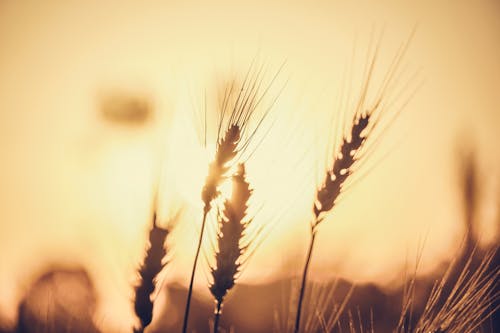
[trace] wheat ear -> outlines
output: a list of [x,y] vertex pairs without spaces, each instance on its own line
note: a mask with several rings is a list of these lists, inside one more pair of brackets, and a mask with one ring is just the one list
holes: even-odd
[[244,221],[247,215],[248,204],[252,191],[249,184],[246,180],[244,164],[239,164],[237,172],[233,175],[232,179],[233,189],[231,199],[225,200],[222,213],[218,213],[218,223],[217,244],[218,248],[215,254],[215,266],[211,267],[211,273],[213,278],[213,282],[210,286],[210,291],[214,298],[216,303],[216,308],[214,314],[214,320],[213,333],[218,333],[219,322],[223,300],[227,293],[234,285],[241,267],[243,259],[242,258],[249,247],[250,243],[242,240],[245,235],[246,229],[251,220]]
[[209,172],[204,186],[202,190],[202,198],[204,205],[203,215],[201,229],[190,279],[183,324],[183,333],[187,333],[187,328],[192,294],[196,269],[199,256],[203,239],[207,216],[211,208],[212,203],[219,195],[218,187],[223,181],[229,168],[230,162],[234,159],[238,152],[237,149],[238,142],[240,141],[240,128],[236,125],[232,125],[227,130],[223,139],[218,144],[215,159],[209,166]]
[[[379,45],[376,46],[374,52],[365,69],[365,78],[361,88],[360,94],[354,110],[354,116],[348,135],[344,135],[339,148],[331,166],[326,173],[323,183],[317,191],[315,201],[313,205],[313,219],[310,225],[311,235],[305,263],[302,274],[301,285],[298,302],[294,333],[299,333],[302,307],[305,291],[308,272],[318,228],[327,213],[333,209],[346,185],[346,181],[351,177],[355,170],[360,165],[361,160],[365,160],[375,145],[376,135],[374,131],[380,123],[381,115],[389,105],[393,104],[394,100],[390,102],[386,101],[388,91],[393,89],[394,77],[398,75],[401,61],[411,40],[411,36],[398,50],[389,69],[386,74],[371,106],[367,106],[367,98],[377,57]],[[367,147],[366,142],[371,136],[375,136],[371,139],[372,143]],[[389,125],[390,121],[383,126],[382,130]],[[406,105],[406,101],[401,107]],[[401,109],[395,114],[397,115]]]
[[311,259],[318,226],[324,219],[324,214],[330,211],[334,206],[341,192],[344,184],[353,171],[353,168],[358,160],[359,154],[363,147],[369,134],[373,127],[369,127],[370,121],[371,113],[365,113],[355,117],[352,124],[349,137],[344,136],[338,153],[335,158],[331,167],[327,172],[322,186],[317,191],[316,200],[313,206],[314,218],[311,224],[311,238],[308,249],[306,262],[303,271],[295,324],[295,333],[299,332],[302,307],[308,271]]
[[[197,264],[203,240],[207,216],[211,208],[212,203],[219,195],[218,187],[224,180],[232,162],[246,150],[251,140],[261,125],[269,110],[262,115],[253,129],[249,131],[248,124],[266,92],[260,95],[259,94],[262,82],[261,69],[254,72],[254,76],[249,74],[255,69],[251,66],[243,83],[240,89],[235,89],[235,85],[233,82],[226,91],[221,109],[217,137],[217,143],[214,161],[210,164],[207,177],[201,193],[201,198],[204,204],[202,223],[190,279],[184,316],[182,332],[186,333],[189,319],[190,305],[192,295]],[[229,104],[233,97],[237,98],[231,106]],[[226,115],[228,109],[232,110]],[[223,128],[226,128],[222,134]]]
[[227,130],[224,137],[222,139],[218,144],[218,148],[213,162],[209,166],[209,170],[202,192],[202,200],[204,204],[204,215],[210,211],[212,201],[219,196],[218,188],[223,181],[230,167],[228,164],[237,156],[237,147],[241,134],[240,127],[237,125],[231,125]]
[[156,210],[153,215],[153,221],[152,226],[149,232],[149,244],[142,263],[138,271],[140,279],[138,284],[135,288],[135,292],[134,309],[136,314],[140,321],[140,325],[134,328],[134,332],[143,332],[146,327],[151,323],[153,312],[153,302],[151,298],[155,289],[157,276],[165,266],[164,259],[167,253],[165,247],[165,242],[169,231],[158,226]]
[[313,206],[313,210],[315,217],[312,226],[314,232],[319,224],[323,220],[323,214],[333,209],[334,206],[342,190],[342,186],[353,171],[352,167],[358,159],[357,153],[361,150],[366,140],[368,132],[364,132],[368,127],[370,120],[370,114],[361,114],[353,122],[350,133],[350,138],[344,137],[341,144],[340,149],[330,169],[326,173],[323,184],[317,191],[316,200]]

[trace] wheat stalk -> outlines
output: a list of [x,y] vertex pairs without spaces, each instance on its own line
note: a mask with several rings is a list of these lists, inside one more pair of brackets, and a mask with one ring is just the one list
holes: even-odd
[[317,232],[317,228],[324,219],[324,214],[330,211],[334,206],[342,191],[343,186],[348,178],[353,172],[353,168],[358,160],[360,151],[362,150],[368,136],[374,127],[370,127],[371,111],[357,116],[353,120],[349,136],[344,136],[339,151],[330,168],[327,172],[322,186],[317,191],[316,200],[313,206],[314,219],[311,225],[311,238],[308,249],[306,262],[303,271],[295,325],[295,333],[299,333],[302,306],[304,297],[308,271],[311,259]]
[[250,246],[251,241],[243,241],[247,227],[252,220],[244,221],[247,215],[248,204],[252,191],[249,184],[246,179],[244,164],[239,164],[237,172],[232,176],[233,191],[230,199],[224,202],[222,213],[218,213],[218,223],[219,229],[217,235],[217,244],[218,248],[215,254],[215,264],[211,269],[213,281],[209,289],[216,302],[216,308],[214,314],[214,320],[213,333],[218,333],[219,322],[223,300],[227,293],[234,285],[241,267],[243,261],[243,257]]
[[[378,44],[366,68],[366,75],[361,88],[361,92],[357,101],[349,131],[342,139],[331,165],[326,172],[322,185],[317,189],[315,201],[313,205],[313,217],[310,227],[311,236],[305,263],[302,274],[301,285],[297,307],[294,332],[299,333],[302,308],[304,298],[308,272],[317,233],[318,227],[324,219],[326,214],[333,209],[346,186],[346,182],[350,179],[357,168],[361,165],[360,161],[365,160],[376,144],[376,136],[374,132],[380,123],[382,112],[393,102],[388,102],[387,91],[393,88],[394,77],[398,74],[401,61],[410,42],[411,37],[399,49],[383,80],[379,90],[371,106],[367,105],[368,93],[377,57],[378,49]],[[373,143],[367,146],[368,139]]]
[[186,333],[189,319],[190,305],[193,289],[196,270],[203,239],[207,216],[211,209],[212,203],[220,194],[218,188],[225,179],[233,161],[242,155],[248,147],[250,142],[268,114],[270,107],[261,115],[253,129],[249,129],[249,125],[256,110],[279,72],[278,71],[265,90],[261,94],[262,76],[262,66],[256,70],[252,64],[241,86],[238,90],[234,81],[226,88],[223,101],[220,110],[220,115],[217,134],[217,141],[214,161],[209,165],[208,172],[202,191],[201,196],[204,206],[201,228],[191,274],[183,322],[182,332]]
[[165,242],[169,231],[158,226],[157,223],[157,213],[155,209],[153,216],[153,221],[152,226],[149,232],[149,244],[143,261],[139,268],[138,273],[140,278],[138,284],[135,288],[135,292],[134,307],[135,313],[140,321],[140,325],[134,328],[134,332],[143,332],[146,327],[151,323],[153,312],[153,302],[151,298],[155,289],[158,275],[165,266],[164,259],[167,253],[165,247]]

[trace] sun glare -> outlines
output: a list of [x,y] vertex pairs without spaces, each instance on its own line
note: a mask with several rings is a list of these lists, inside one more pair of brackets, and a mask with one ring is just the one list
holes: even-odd
[[[173,316],[183,317],[179,297],[187,288],[203,220],[207,222],[194,288],[201,304],[210,298],[209,285],[220,233],[217,216],[224,208],[224,201],[239,193],[232,179],[242,162],[249,187],[245,201],[237,203],[243,220],[234,224],[242,241],[252,240],[251,259],[243,262],[237,281],[243,289],[267,287],[301,274],[311,238],[316,242],[310,265],[309,281],[326,281],[335,276],[360,284],[365,282],[393,290],[401,287],[401,272],[426,240],[419,273],[430,276],[440,270],[468,229],[481,236],[485,248],[498,240],[499,125],[500,46],[498,32],[498,6],[487,0],[473,5],[426,2],[389,1],[366,4],[342,1],[217,1],[204,4],[181,1],[112,4],[0,1],[0,184],[0,332],[3,316],[14,323],[22,296],[43,268],[83,265],[94,282],[99,303],[95,321],[114,331],[129,331],[135,318],[130,301],[138,265],[144,254],[154,211],[158,228],[168,228],[166,266],[161,275],[165,306],[176,306]],[[219,177],[206,186],[220,141],[218,133],[222,113],[230,114],[235,103],[244,110],[255,102],[255,114],[239,114],[242,136],[236,156],[228,149],[229,171],[215,164]],[[466,141],[476,151],[478,197],[462,198],[452,151]],[[362,121],[378,125],[375,132],[358,124]],[[381,113],[367,120],[366,115],[379,107]],[[241,236],[238,225],[252,220]],[[423,22],[412,35],[413,22]],[[228,116],[219,135],[226,134]],[[364,146],[365,133],[374,137]]]

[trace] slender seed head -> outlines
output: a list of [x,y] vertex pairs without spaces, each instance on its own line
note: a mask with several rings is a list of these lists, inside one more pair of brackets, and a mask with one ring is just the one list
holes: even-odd
[[232,195],[230,199],[225,201],[223,212],[218,216],[219,229],[217,240],[218,249],[215,256],[216,262],[215,267],[210,268],[213,278],[213,282],[210,287],[210,291],[217,301],[221,302],[227,293],[234,285],[241,266],[241,258],[244,254],[249,244],[242,244],[242,240],[249,222],[243,222],[247,214],[248,204],[252,191],[248,183],[245,178],[245,169],[243,164],[239,164],[237,173],[232,177],[233,187]]
[[153,218],[153,225],[149,233],[149,246],[138,272],[140,277],[139,283],[135,288],[134,310],[141,323],[142,328],[137,330],[139,331],[149,325],[152,321],[153,305],[151,297],[155,289],[156,282],[156,278],[165,266],[164,261],[166,254],[165,246],[164,246],[169,230],[158,227],[156,223],[156,212]]
[[239,125],[231,125],[226,132],[223,138],[217,144],[216,152],[214,161],[209,166],[209,171],[202,192],[202,199],[204,203],[204,212],[207,213],[211,208],[211,203],[219,194],[218,188],[225,178],[229,168],[228,163],[235,158],[238,152],[237,147],[241,134]]
[[[228,86],[221,106],[220,113],[217,137],[223,139],[218,139],[214,161],[209,166],[208,175],[202,190],[201,197],[204,204],[204,210],[201,230],[193,265],[188,291],[183,323],[182,332],[187,333],[191,300],[198,259],[203,239],[204,229],[207,216],[212,207],[212,203],[219,195],[218,187],[224,181],[231,166],[230,162],[239,158],[244,154],[250,142],[261,125],[269,110],[266,110],[253,126],[253,129],[249,129],[249,124],[257,107],[266,93],[268,88],[260,94],[262,79],[262,68],[255,69],[252,65],[239,90],[235,88],[234,83]],[[255,75],[250,75],[253,70]],[[228,115],[225,113],[230,110]]]
[[313,206],[313,210],[315,215],[316,221],[320,221],[320,215],[329,211],[333,208],[342,190],[343,185],[352,172],[352,168],[358,158],[356,154],[363,146],[368,135],[364,133],[369,124],[370,118],[370,114],[362,114],[354,120],[350,133],[350,137],[344,136],[338,153],[333,162],[332,166],[327,172],[322,186],[318,189],[316,201]]

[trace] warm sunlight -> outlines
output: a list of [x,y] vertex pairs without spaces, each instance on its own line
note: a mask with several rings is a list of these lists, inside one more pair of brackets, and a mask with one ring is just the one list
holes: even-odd
[[[499,143],[500,105],[500,7],[493,0],[459,3],[426,0],[410,5],[404,1],[384,0],[376,4],[363,1],[249,1],[240,3],[222,0],[208,3],[173,1],[144,4],[112,1],[89,3],[0,1],[0,225],[0,333],[31,319],[29,309],[48,308],[42,288],[56,288],[61,296],[74,289],[76,297],[63,300],[70,303],[81,296],[91,305],[85,319],[102,332],[129,332],[140,323],[152,332],[180,331],[191,305],[190,330],[208,331],[207,324],[228,328],[234,321],[237,333],[264,332],[290,306],[284,322],[312,330],[315,321],[309,317],[310,298],[293,294],[289,282],[296,292],[309,284],[336,282],[340,292],[318,290],[318,302],[329,308],[330,295],[340,306],[352,283],[368,288],[367,295],[353,293],[353,304],[371,301],[370,308],[403,302],[389,298],[378,304],[375,297],[394,297],[403,293],[404,273],[419,258],[418,276],[426,290],[455,255],[461,260],[473,239],[481,245],[477,255],[486,261],[474,270],[480,278],[496,260],[486,254],[499,239],[500,165]],[[147,307],[151,295],[157,295],[152,321],[142,319],[132,301],[137,295],[136,282],[148,275],[137,272],[151,238],[153,212],[162,250],[166,238],[166,253],[155,262],[160,269],[151,276],[153,292],[144,298]],[[378,313],[380,322],[398,317],[392,306],[386,318]],[[304,309],[290,305],[304,298]],[[457,251],[464,237],[466,250]],[[296,314],[305,312],[300,326]],[[193,297],[189,292],[192,273]]]

